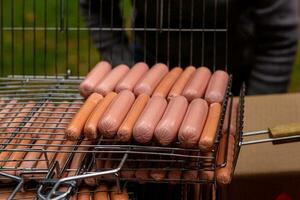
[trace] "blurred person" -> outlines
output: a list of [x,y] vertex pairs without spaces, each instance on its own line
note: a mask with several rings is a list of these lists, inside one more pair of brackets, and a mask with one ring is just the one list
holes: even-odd
[[[185,67],[191,64],[198,67],[203,64],[209,67],[214,66],[225,66],[226,39],[218,33],[216,42],[214,44],[212,32],[207,32],[203,35],[201,31],[195,32],[171,32],[168,36],[168,31],[143,31],[143,27],[152,28],[195,28],[203,28],[203,3],[205,3],[205,28],[214,28],[215,19],[214,6],[217,1],[217,27],[225,27],[226,21],[225,12],[227,0],[190,0],[186,1],[180,0],[159,1],[155,0],[137,0],[133,1],[127,0],[127,3],[135,2],[129,26],[142,29],[131,34],[121,29],[111,31],[111,27],[123,28],[126,23],[124,5],[124,0],[79,0],[88,27],[94,28],[104,28],[100,31],[92,28],[91,34],[94,44],[99,51],[102,59],[110,61],[114,65],[124,63],[130,66],[135,62],[144,61],[150,66],[157,62],[164,62],[170,67],[178,66]],[[233,74],[234,80],[233,90],[236,95],[241,85],[245,80],[247,87],[247,94],[286,93],[297,46],[298,0],[228,0],[229,10],[228,71]],[[201,49],[203,38],[205,42],[203,57]],[[217,53],[214,59],[214,45]],[[193,12],[193,18],[190,17]],[[191,50],[191,41],[193,46]]]

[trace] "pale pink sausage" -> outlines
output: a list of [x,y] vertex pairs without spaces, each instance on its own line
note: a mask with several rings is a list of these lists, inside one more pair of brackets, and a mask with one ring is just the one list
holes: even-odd
[[215,71],[211,77],[211,78],[208,85],[207,90],[205,94],[205,100],[206,100],[210,103],[219,103],[223,102],[224,97],[226,92],[226,89],[228,84],[229,76],[227,72],[219,70],[218,70],[216,71]]
[[150,96],[159,83],[168,72],[168,67],[165,65],[161,63],[157,63],[148,71],[142,79],[138,82],[134,88],[134,93],[137,95],[144,93]]
[[88,74],[85,79],[81,82],[80,87],[79,86],[81,96],[85,97],[86,98],[91,94],[94,92],[95,88],[101,81],[109,72],[111,70],[111,66],[108,62],[104,61],[102,61],[98,63],[97,64]]
[[105,95],[114,90],[118,82],[126,75],[129,70],[128,66],[121,64],[123,65],[119,65],[116,67],[111,71],[107,75],[96,87],[95,90],[95,92]]
[[113,101],[103,115],[99,122],[98,127],[100,134],[102,134],[106,137],[110,138],[114,137],[119,127],[123,121],[131,107],[135,99],[135,97],[133,93],[132,92],[128,90],[123,90],[125,91],[122,91],[115,97]]
[[166,146],[172,143],[177,137],[177,133],[178,131],[185,114],[188,106],[188,103],[185,97],[181,96],[178,96],[171,99],[162,118],[158,124],[155,130],[154,135],[158,142],[162,145]]
[[196,98],[200,98],[204,96],[205,92],[211,76],[211,72],[208,68],[204,67],[201,67],[197,69],[191,78],[188,82],[183,91],[182,94],[184,96],[189,100],[187,101],[191,101]]
[[198,144],[201,133],[204,127],[207,116],[208,110],[208,105],[206,101],[202,99],[198,98],[199,99],[194,99],[190,104],[187,111],[178,133],[178,139],[183,146],[188,147],[193,147],[197,145]]
[[146,106],[136,123],[133,129],[133,136],[136,141],[141,143],[145,143],[149,142],[152,138],[154,133],[155,128],[162,116],[167,106],[167,102],[165,98],[157,96],[151,98],[148,102]]
[[136,63],[130,70],[118,83],[115,89],[116,92],[119,92],[123,90],[128,90],[133,91],[134,86],[135,86],[140,79],[145,75],[149,68],[147,64],[142,62],[138,62],[140,63]]

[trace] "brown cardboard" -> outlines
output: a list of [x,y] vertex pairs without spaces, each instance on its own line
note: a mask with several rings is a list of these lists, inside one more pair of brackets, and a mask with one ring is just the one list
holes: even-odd
[[[242,146],[234,176],[233,182],[230,187],[229,192],[230,199],[276,199],[275,197],[282,192],[286,192],[292,195],[293,199],[300,199],[300,141],[275,145],[271,143],[265,143]],[[244,132],[258,130],[264,130],[270,127],[281,124],[297,122],[300,122],[300,93],[294,94],[256,96],[246,97],[245,114],[245,125]],[[257,139],[262,138],[261,136],[257,136],[250,139]]]

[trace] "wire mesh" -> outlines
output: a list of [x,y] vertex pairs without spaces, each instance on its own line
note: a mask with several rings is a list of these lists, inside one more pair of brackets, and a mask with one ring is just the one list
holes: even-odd
[[228,57],[228,0],[200,1],[190,0],[183,2],[183,0],[148,0],[144,1],[138,0],[96,0],[0,0],[0,31],[0,76],[30,75],[44,77],[69,74],[78,78],[86,74],[95,63],[101,59],[108,60],[115,65],[124,63],[130,66],[135,62],[144,61],[151,66],[156,62],[166,63],[170,67],[179,66],[184,67],[191,65],[198,66],[205,65],[213,69],[227,69]]

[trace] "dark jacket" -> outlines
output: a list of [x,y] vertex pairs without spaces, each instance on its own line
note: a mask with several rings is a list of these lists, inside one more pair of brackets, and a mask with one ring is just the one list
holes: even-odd
[[[227,70],[234,75],[234,90],[237,91],[243,81],[247,82],[248,94],[254,94],[286,92],[289,81],[292,65],[295,55],[297,46],[298,0],[233,0],[226,4],[226,0],[218,0],[214,1],[206,0],[168,0],[163,1],[157,0],[133,0],[135,8],[130,20],[124,16],[127,12],[118,0],[81,0],[81,7],[89,27],[100,28],[91,30],[93,40],[101,55],[102,59],[109,60],[115,65],[122,63],[132,64],[139,61],[145,61],[150,65],[161,61],[172,67],[179,65],[183,67],[190,65],[199,66],[204,65],[214,69],[223,69],[228,66]],[[125,22],[136,31],[123,31]],[[228,39],[226,44],[226,28],[226,13],[228,13]],[[211,30],[221,30],[215,33]],[[206,32],[201,31],[204,26]],[[147,31],[143,31],[146,26]]]

